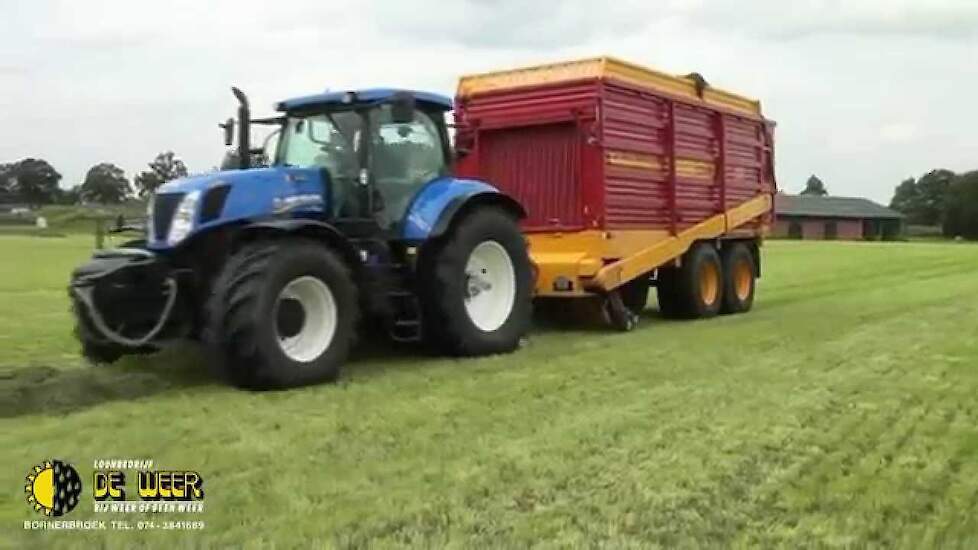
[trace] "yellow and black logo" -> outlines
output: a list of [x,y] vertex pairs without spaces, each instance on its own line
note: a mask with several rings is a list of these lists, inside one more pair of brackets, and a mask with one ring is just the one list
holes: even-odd
[[62,516],[70,512],[78,503],[82,488],[81,480],[77,472],[70,464],[57,460],[49,460],[35,466],[26,477],[27,482],[25,486],[26,498],[29,505],[36,511],[47,516]]

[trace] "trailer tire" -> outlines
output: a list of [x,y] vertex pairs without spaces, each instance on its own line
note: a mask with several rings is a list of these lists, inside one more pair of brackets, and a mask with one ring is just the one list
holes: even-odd
[[423,331],[427,342],[441,352],[461,356],[476,356],[510,352],[516,349],[529,328],[532,312],[533,279],[526,242],[516,220],[499,208],[486,208],[469,212],[449,229],[448,234],[438,240],[428,243],[419,267],[419,281],[423,314]]
[[354,341],[359,312],[357,290],[347,266],[339,256],[322,243],[308,239],[282,239],[262,241],[246,244],[228,260],[215,282],[206,306],[206,319],[203,338],[209,353],[223,375],[239,387],[259,390],[292,387],[324,381],[335,381]]
[[690,319],[708,318],[716,316],[719,312],[722,303],[723,287],[722,265],[719,254],[714,246],[708,243],[700,242],[692,246],[683,257],[682,265],[679,269],[677,285],[678,292],[676,296],[681,310],[681,316]]
[[738,242],[729,245],[724,248],[721,255],[723,270],[724,288],[721,309],[722,314],[735,314],[749,311],[752,307],[754,299],[756,279],[755,259],[749,247],[743,243]]

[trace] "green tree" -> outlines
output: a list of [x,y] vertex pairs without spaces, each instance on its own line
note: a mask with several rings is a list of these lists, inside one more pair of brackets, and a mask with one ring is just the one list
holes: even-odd
[[11,177],[11,172],[12,164],[0,163],[0,202],[7,202],[7,200],[13,193]]
[[101,163],[92,167],[88,172],[80,190],[82,200],[89,202],[96,202],[105,204],[122,202],[130,193],[130,186],[122,169],[111,163]]
[[941,224],[944,217],[947,199],[947,194],[951,184],[955,177],[954,173],[945,169],[937,169],[929,172],[917,179],[909,178],[896,187],[893,199],[890,204],[892,208],[906,215],[908,223],[916,225],[936,226]]
[[890,208],[907,215],[909,220],[910,213],[915,211],[918,207],[920,201],[915,178],[910,177],[904,180],[895,188],[893,197],[890,202]]
[[920,224],[933,226],[941,224],[944,217],[944,213],[946,208],[947,196],[950,187],[956,176],[954,172],[944,169],[936,169],[918,178],[916,185],[919,199],[916,216]]
[[150,169],[142,172],[135,177],[133,182],[140,196],[145,196],[153,193],[160,186],[169,181],[188,176],[188,171],[184,163],[171,151],[159,153],[154,160],[148,164]]
[[18,195],[31,206],[51,203],[56,199],[59,189],[58,184],[62,177],[48,162],[42,159],[26,158],[8,167],[6,177],[10,190]]
[[978,171],[973,171],[958,176],[950,183],[945,204],[943,227],[944,234],[949,237],[961,236],[973,240],[978,240]]
[[807,180],[805,189],[800,193],[801,195],[818,196],[827,196],[828,192],[823,182],[817,176],[813,174]]

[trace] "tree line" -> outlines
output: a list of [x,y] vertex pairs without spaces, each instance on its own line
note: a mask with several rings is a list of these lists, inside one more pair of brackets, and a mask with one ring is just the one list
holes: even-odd
[[11,163],[0,163],[0,203],[24,203],[32,207],[48,204],[77,204],[84,203],[117,204],[135,196],[144,197],[151,194],[165,182],[188,175],[187,166],[171,151],[160,152],[148,165],[148,169],[138,173],[130,183],[122,169],[112,163],[104,162],[91,166],[82,182],[67,189],[60,187],[62,176],[46,159],[27,158]]
[[909,225],[940,226],[944,235],[948,237],[962,237],[970,239],[978,239],[978,170],[959,174],[946,169],[935,169],[917,178],[907,178],[896,187],[889,207],[904,214]]

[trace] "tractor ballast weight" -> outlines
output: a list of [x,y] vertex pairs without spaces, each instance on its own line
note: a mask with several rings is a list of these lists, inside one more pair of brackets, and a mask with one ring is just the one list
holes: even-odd
[[[293,386],[336,378],[362,325],[381,326],[397,341],[422,341],[448,354],[471,356],[515,351],[529,327],[533,298],[598,299],[610,323],[623,330],[633,329],[653,284],[666,316],[693,317],[749,310],[760,262],[758,248],[769,217],[773,180],[772,124],[760,117],[758,105],[710,87],[605,60],[589,61],[462,78],[456,103],[457,151],[450,146],[445,113],[454,107],[451,99],[431,93],[388,89],[328,92],[278,102],[279,116],[253,120],[247,96],[234,87],[238,116],[222,124],[228,146],[236,134],[236,169],[174,180],[163,185],[149,202],[146,240],[118,250],[100,252],[73,273],[70,290],[84,356],[97,363],[111,362],[126,354],[150,352],[174,340],[200,340],[218,369],[236,385],[256,389]],[[253,125],[275,125],[278,138],[275,151],[250,147]],[[629,113],[641,113],[629,141],[620,138]],[[271,166],[253,167],[254,156],[262,154]],[[701,143],[708,126],[715,132],[713,143]]]

